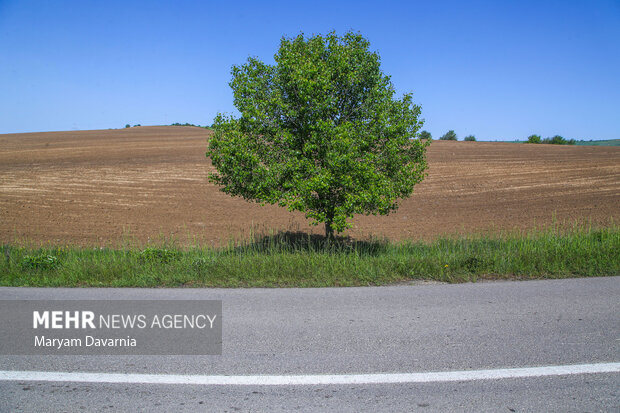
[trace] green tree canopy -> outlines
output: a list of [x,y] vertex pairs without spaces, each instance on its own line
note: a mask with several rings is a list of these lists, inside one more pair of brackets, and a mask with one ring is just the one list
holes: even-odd
[[432,138],[432,137],[431,133],[425,130],[424,130],[419,133],[419,139],[426,140],[431,140]]
[[538,135],[533,134],[528,137],[527,143],[532,143],[537,144],[541,143],[541,137]]
[[210,177],[225,193],[253,201],[285,206],[291,211],[302,211],[315,225],[324,221],[327,238],[351,226],[347,220],[355,214],[387,214],[397,208],[397,199],[411,196],[414,186],[425,177],[426,162],[425,154],[429,141],[421,141],[416,135],[423,122],[419,118],[421,108],[413,103],[411,93],[396,100],[393,84],[381,70],[379,54],[369,51],[369,42],[359,34],[350,32],[341,37],[332,32],[325,36],[282,38],[273,66],[266,64],[256,58],[250,58],[243,66],[233,66],[231,86],[234,96],[234,103],[240,114],[239,118],[218,114],[214,121],[214,135],[210,140],[207,153],[216,169]]
[[449,130],[449,131],[438,139],[443,140],[458,140],[457,137],[456,132],[455,134],[454,130]]
[[476,141],[476,139],[474,135],[469,135],[464,138],[464,141]]

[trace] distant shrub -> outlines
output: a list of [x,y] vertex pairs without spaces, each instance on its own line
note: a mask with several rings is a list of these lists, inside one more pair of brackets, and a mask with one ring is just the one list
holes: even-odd
[[132,126],[130,124],[126,124],[125,127],[125,128],[129,128]]
[[56,256],[44,254],[34,255],[36,256],[28,255],[24,256],[21,262],[21,267],[24,269],[51,269],[55,268],[58,264],[58,259]]
[[574,139],[570,139],[568,140],[559,135],[557,135],[543,139],[538,135],[530,135],[526,143],[543,144],[569,145],[575,145],[577,141]]
[[197,127],[207,129],[212,129],[213,127],[213,125],[208,126],[204,126],[195,124],[187,123],[181,124],[183,123],[172,123],[171,126],[186,126]]
[[142,124],[138,124],[134,125],[134,127],[140,127],[141,125]]
[[141,251],[139,255],[139,260],[144,263],[149,262],[151,263],[156,262],[165,264],[179,258],[179,252],[161,248],[150,248],[150,247]]
[[449,130],[449,131],[438,139],[443,140],[454,140],[454,141],[458,140],[457,137],[456,132],[455,134],[454,130]]
[[419,137],[421,139],[427,140],[431,140],[432,138],[432,137],[431,133],[425,130],[424,130],[420,132]]
[[474,135],[469,135],[464,138],[464,141],[476,141],[476,139]]
[[538,135],[533,134],[528,137],[527,143],[540,144],[541,142],[541,137]]
[[556,135],[550,138],[546,138],[542,140],[542,143],[547,144],[568,145],[575,145],[576,143],[575,139],[566,140],[566,139],[559,135]]
[[[192,124],[187,122],[183,124],[176,122],[178,123],[174,123],[170,125],[173,126],[186,126],[197,127],[201,127],[201,128],[204,126]],[[206,127],[204,127],[204,128],[208,128]]]

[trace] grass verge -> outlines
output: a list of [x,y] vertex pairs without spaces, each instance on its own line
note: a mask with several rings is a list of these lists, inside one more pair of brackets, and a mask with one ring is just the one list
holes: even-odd
[[531,279],[606,276],[620,275],[620,227],[613,225],[606,228],[575,227],[566,231],[551,229],[518,234],[481,235],[464,238],[444,238],[429,242],[411,242],[391,243],[385,240],[353,241],[341,239],[328,244],[320,237],[291,232],[253,238],[242,243],[223,248],[162,246],[156,248],[128,249],[62,247],[32,248],[4,244],[0,261],[0,286],[65,287],[316,287],[385,285],[416,280],[432,280],[453,283],[475,281],[482,279]]

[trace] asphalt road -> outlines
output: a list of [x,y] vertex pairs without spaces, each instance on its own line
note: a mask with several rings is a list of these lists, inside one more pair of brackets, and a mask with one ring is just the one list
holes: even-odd
[[[620,362],[620,277],[605,278],[443,285],[428,285],[330,289],[49,289],[1,288],[0,299],[221,299],[223,303],[223,355],[212,356],[0,356],[0,371],[88,372],[226,376],[350,375],[468,371]],[[620,411],[620,372],[513,378],[390,384],[250,385],[216,385],[72,382],[25,380],[0,380],[0,411],[425,411]]]

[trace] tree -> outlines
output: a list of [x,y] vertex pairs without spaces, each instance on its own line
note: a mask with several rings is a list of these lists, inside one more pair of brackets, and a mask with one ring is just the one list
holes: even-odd
[[263,204],[276,204],[287,207],[289,211],[302,211],[312,224],[325,223],[326,238],[331,239],[335,231],[340,232],[351,225],[347,220],[355,214],[387,214],[398,208],[397,199],[411,196],[415,184],[422,181],[427,166],[425,154],[430,141],[421,141],[416,134],[424,121],[418,119],[421,108],[413,103],[411,93],[395,100],[395,91],[389,77],[381,71],[379,54],[369,51],[369,42],[358,33],[349,32],[340,38],[333,32],[325,36],[282,38],[273,66],[266,64],[256,58],[250,58],[243,66],[233,66],[230,85],[240,117],[218,114],[213,122],[214,135],[210,140],[207,153],[217,171],[209,176],[225,193]]
[[538,135],[533,134],[528,137],[527,143],[540,144],[541,142],[541,137]]
[[448,132],[438,139],[443,140],[454,140],[454,141],[458,140],[457,137],[456,132],[455,134],[454,130],[449,130]]
[[425,130],[424,130],[419,133],[419,139],[426,140],[432,140],[432,136],[431,133]]
[[469,135],[464,138],[464,141],[476,141],[476,139],[474,135]]

